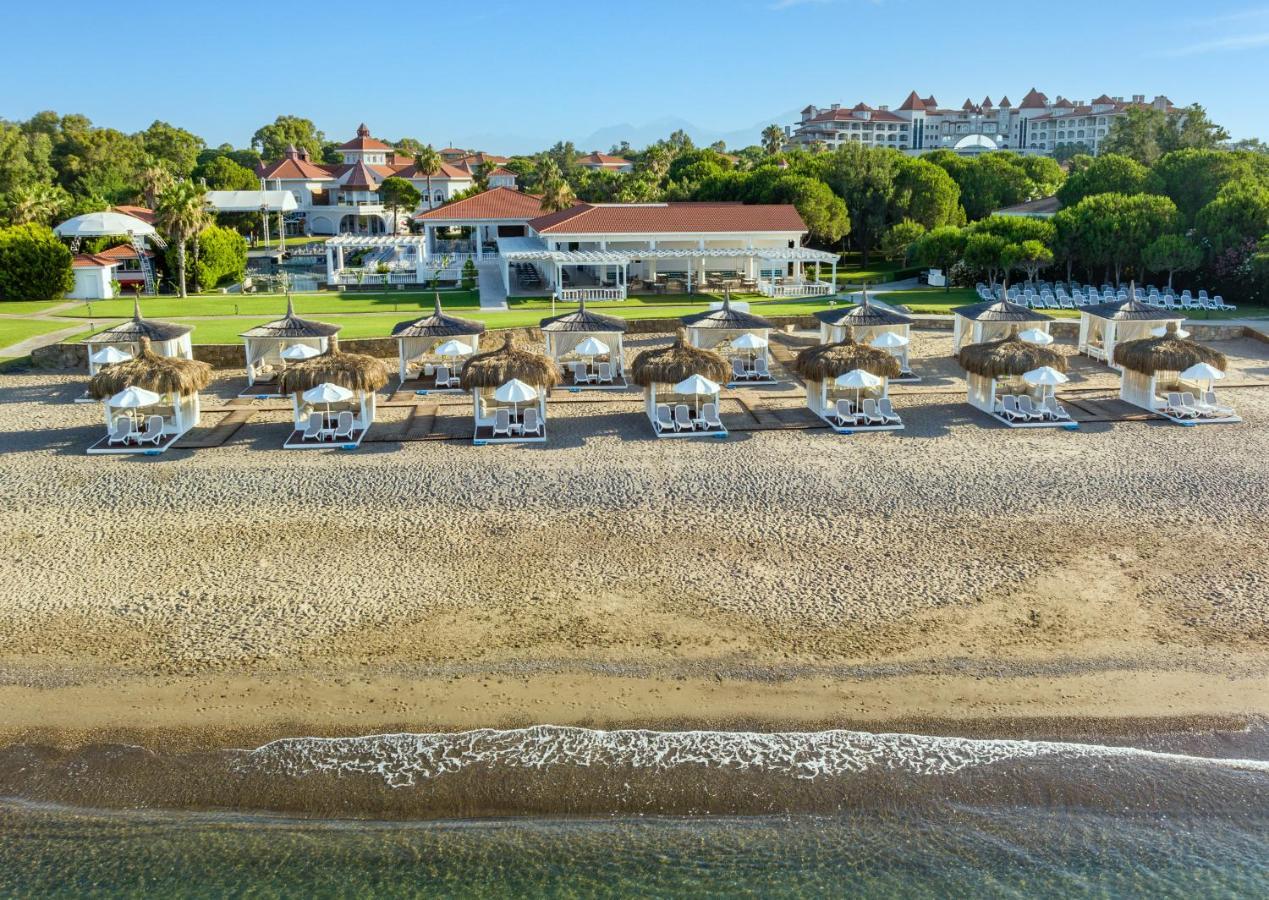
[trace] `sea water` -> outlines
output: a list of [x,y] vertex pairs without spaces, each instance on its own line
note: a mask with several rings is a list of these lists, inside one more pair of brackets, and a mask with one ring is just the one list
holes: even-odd
[[602,731],[541,727],[444,735],[397,734],[335,739],[298,738],[240,750],[163,757],[140,748],[100,747],[68,752],[32,747],[0,750],[0,786],[12,797],[0,804],[0,895],[118,896],[773,896],[1146,896],[1150,897],[1269,896],[1269,764],[1262,759],[1263,733],[1148,750],[1083,743],[977,740],[839,731],[792,733]]

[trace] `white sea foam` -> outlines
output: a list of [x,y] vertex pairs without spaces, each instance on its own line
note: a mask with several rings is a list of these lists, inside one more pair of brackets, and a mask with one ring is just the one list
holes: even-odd
[[1061,742],[957,738],[899,734],[876,734],[843,730],[773,733],[709,731],[666,732],[643,730],[602,731],[575,727],[544,725],[512,730],[483,729],[457,733],[387,734],[340,738],[305,737],[281,739],[243,753],[237,764],[241,770],[300,777],[325,773],[378,776],[391,787],[406,787],[448,775],[476,765],[536,769],[564,766],[631,768],[660,771],[691,765],[734,771],[754,770],[809,780],[883,770],[922,775],[945,775],[1007,761],[1050,757],[1077,760],[1134,757],[1194,765],[1207,765],[1269,772],[1269,761],[1216,759],[1128,748]]

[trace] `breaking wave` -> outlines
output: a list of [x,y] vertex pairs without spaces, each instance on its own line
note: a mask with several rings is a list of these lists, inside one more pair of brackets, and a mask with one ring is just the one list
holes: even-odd
[[710,731],[591,730],[586,728],[544,725],[512,730],[481,729],[457,733],[401,733],[338,738],[299,737],[277,740],[239,755],[234,765],[239,771],[299,778],[324,774],[340,776],[375,776],[392,788],[410,787],[454,775],[474,767],[543,770],[565,767],[642,771],[652,775],[695,766],[718,771],[754,772],[810,781],[873,772],[942,776],[1009,762],[1044,759],[1071,760],[1128,759],[1269,773],[1269,761],[1213,758],[1130,748],[1066,742],[960,738],[903,734],[878,734],[841,730],[773,733]]

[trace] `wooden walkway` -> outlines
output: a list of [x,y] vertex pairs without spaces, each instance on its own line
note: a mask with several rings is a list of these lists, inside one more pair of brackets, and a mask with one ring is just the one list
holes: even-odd
[[200,427],[192,430],[185,435],[174,445],[174,449],[202,449],[220,447],[228,441],[258,413],[265,410],[248,406],[225,407],[230,411],[216,425],[209,427]]

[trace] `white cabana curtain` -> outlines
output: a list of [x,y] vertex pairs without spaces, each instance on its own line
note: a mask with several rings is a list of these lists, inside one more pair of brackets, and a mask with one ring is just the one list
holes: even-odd
[[473,389],[473,396],[474,413],[477,426],[493,424],[495,420],[496,410],[503,407],[508,409],[517,408],[521,411],[532,406],[536,406],[542,421],[546,421],[547,399],[547,391],[543,389],[538,389],[536,400],[514,404],[510,403],[503,403],[497,400],[494,395],[497,387]]
[[572,355],[580,361],[581,357],[574,354],[576,347],[589,338],[596,337],[610,347],[609,361],[613,364],[616,372],[624,372],[622,334],[618,332],[543,332],[547,355],[557,361],[565,359]]
[[116,418],[135,412],[139,423],[143,424],[147,417],[153,415],[163,416],[163,433],[179,435],[198,425],[201,418],[201,406],[199,393],[182,396],[170,392],[162,396],[160,402],[148,407],[127,411],[111,407],[108,401],[103,404],[107,428],[111,429]]
[[[426,363],[441,364],[450,361],[433,353],[434,348],[451,340],[457,340],[471,347],[473,355],[479,352],[479,335],[463,335],[456,337],[410,337],[398,338],[400,378],[406,380],[410,366],[421,369]],[[462,357],[457,360],[468,358]]]
[[310,346],[324,353],[328,348],[329,341],[327,337],[285,338],[253,338],[249,337],[244,339],[249,384],[253,384],[263,366],[284,367],[286,362],[280,355],[282,350],[289,346],[298,345]]
[[997,383],[995,379],[972,373],[966,373],[966,378],[968,389],[968,401],[972,406],[989,413],[994,413],[997,390]]
[[[191,334],[188,333],[166,341],[152,341],[150,346],[152,352],[161,357],[174,357],[193,359]],[[140,341],[128,341],[118,342],[106,341],[86,344],[89,356],[88,369],[90,375],[95,375],[103,367],[91,361],[92,355],[107,347],[113,347],[135,358],[140,352]]]
[[733,350],[730,346],[730,342],[746,333],[754,333],[770,341],[770,329],[761,328],[741,329],[688,328],[689,344],[702,349],[710,349],[719,348],[718,352],[728,357],[735,356],[747,358],[751,355],[756,356],[769,357],[769,347],[765,347],[760,350],[750,351]]
[[[354,415],[354,425],[359,430],[366,430],[375,420],[377,399],[374,392],[356,391],[350,400],[340,403],[328,404],[332,416],[344,411],[351,411]],[[310,404],[303,400],[302,393],[298,391],[292,395],[293,407],[293,421],[297,429],[303,429],[307,424],[309,414],[319,412],[327,412],[327,404]]]
[[1157,391],[1157,386],[1175,381],[1177,373],[1157,373],[1153,376],[1124,368],[1121,372],[1121,381],[1120,398],[1124,401],[1145,409],[1154,410],[1159,407]]

